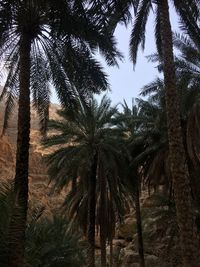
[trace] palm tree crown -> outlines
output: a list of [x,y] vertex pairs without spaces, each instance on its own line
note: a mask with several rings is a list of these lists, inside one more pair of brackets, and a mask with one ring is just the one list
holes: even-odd
[[[51,1],[39,1],[35,0],[19,1],[6,1],[1,1],[0,8],[0,22],[1,26],[0,35],[1,42],[0,45],[1,51],[0,56],[7,70],[7,78],[0,99],[6,97],[6,109],[4,127],[5,129],[7,125],[7,121],[16,99],[19,96],[20,46],[23,40],[23,36],[27,35],[31,43],[31,74],[30,81],[33,103],[39,113],[42,123],[48,118],[48,110],[50,94],[50,82],[54,86],[60,100],[63,105],[72,105],[76,99],[77,94],[86,95],[91,92],[99,92],[108,88],[107,78],[98,62],[94,59],[93,54],[98,47],[109,64],[116,64],[116,56],[120,56],[115,47],[115,41],[107,36],[101,27],[91,16],[89,10],[78,5],[76,1],[60,1],[56,5]],[[86,92],[83,88],[87,88]],[[73,27],[69,26],[73,24]]]

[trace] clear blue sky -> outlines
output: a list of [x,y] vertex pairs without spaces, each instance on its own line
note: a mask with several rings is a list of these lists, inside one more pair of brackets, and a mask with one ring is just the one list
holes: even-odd
[[[102,63],[109,78],[110,87],[112,91],[108,93],[114,104],[116,104],[124,99],[126,100],[128,104],[131,104],[131,99],[138,96],[141,88],[149,82],[153,80],[158,74],[157,70],[153,64],[147,60],[146,56],[156,52],[156,49],[154,39],[154,14],[151,13],[148,21],[146,33],[146,45],[144,53],[140,50],[138,54],[138,58],[135,70],[133,70],[133,66],[129,59],[129,44],[131,29],[131,25],[126,29],[124,26],[120,25],[117,28],[115,34],[118,44],[119,50],[123,53],[124,57],[124,62],[119,62],[119,68],[115,67],[107,67],[103,59],[98,56],[98,58]],[[170,8],[171,21],[173,30],[177,30],[178,26],[177,23],[177,19],[174,9]],[[54,93],[52,96],[52,101],[57,102],[55,95]]]

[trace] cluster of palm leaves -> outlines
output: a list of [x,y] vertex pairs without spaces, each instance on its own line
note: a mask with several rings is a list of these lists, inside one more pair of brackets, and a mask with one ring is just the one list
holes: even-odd
[[[25,260],[24,266],[30,266],[35,267],[44,266],[48,267],[52,266],[84,266],[84,258],[85,244],[81,239],[77,232],[73,232],[67,219],[63,216],[55,215],[51,218],[47,218],[45,215],[44,209],[35,209],[28,219],[28,222],[26,230],[25,255],[24,254]],[[1,184],[0,199],[0,210],[1,214],[0,223],[1,242],[0,249],[0,258],[1,266],[5,267],[9,266],[8,260],[9,246],[9,222],[12,212],[13,203],[15,200],[13,190],[13,185],[9,183]],[[18,207],[17,213],[20,218],[22,210]]]
[[[0,4],[0,58],[6,73],[6,80],[0,99],[6,99],[3,135],[8,125],[8,120],[14,106],[18,101],[18,132],[16,158],[16,167],[14,183],[14,200],[11,204],[8,232],[9,241],[8,248],[8,267],[20,267],[24,265],[28,201],[28,175],[30,124],[30,109],[31,99],[40,117],[42,134],[46,134],[50,99],[50,89],[53,85],[64,109],[60,114],[62,120],[58,122],[51,122],[49,128],[58,130],[59,134],[47,137],[43,144],[47,146],[59,145],[62,147],[49,156],[50,175],[56,190],[60,190],[71,182],[73,187],[65,202],[68,213],[72,219],[78,223],[88,239],[88,267],[94,267],[95,227],[99,228],[102,252],[101,265],[106,267],[106,240],[110,243],[111,251],[116,222],[120,220],[134,200],[138,222],[137,226],[141,267],[145,266],[144,259],[139,197],[139,189],[142,180],[155,187],[159,184],[167,186],[175,201],[177,223],[180,230],[180,242],[184,267],[197,267],[200,261],[197,233],[194,217],[193,198],[198,202],[199,138],[199,103],[198,99],[200,30],[199,25],[200,9],[198,0],[172,1],[180,21],[181,29],[187,36],[173,35],[170,22],[168,0],[111,0],[107,1],[75,0],[15,0],[2,0]],[[118,23],[127,24],[134,19],[130,42],[130,58],[135,66],[139,45],[144,49],[146,25],[151,9],[155,13],[155,35],[157,54],[152,58],[159,61],[159,69],[164,73],[164,80],[158,79],[143,89],[143,95],[150,95],[148,100],[138,99],[131,109],[124,103],[122,112],[111,106],[110,100],[103,98],[99,105],[91,95],[108,89],[107,77],[94,55],[98,50],[109,65],[117,65],[117,59],[123,58],[117,49],[113,33]],[[181,49],[182,55],[176,58],[173,54],[173,44]]]

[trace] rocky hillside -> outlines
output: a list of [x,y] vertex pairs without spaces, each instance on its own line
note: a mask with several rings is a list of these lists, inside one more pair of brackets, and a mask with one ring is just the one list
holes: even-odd
[[[38,117],[36,112],[32,107],[31,114],[31,127],[30,150],[29,172],[30,190],[29,204],[31,208],[32,207],[45,206],[47,214],[51,212],[59,207],[65,195],[50,195],[50,189],[48,185],[49,179],[48,181],[47,169],[44,160],[45,152],[40,143],[41,136],[39,130],[39,122]],[[0,181],[3,182],[13,178],[14,175],[15,163],[16,139],[17,135],[17,106],[14,110],[9,122],[8,128],[6,132],[6,135],[0,138]],[[54,119],[59,118],[56,112],[59,108],[59,105],[51,104],[50,111],[50,117]],[[2,129],[4,113],[4,105],[2,102],[0,105],[0,132]]]
[[[180,249],[177,235],[178,231],[175,221],[175,211],[173,207],[170,209],[164,196],[158,192],[151,195],[150,196],[146,190],[142,192],[141,203],[141,213],[142,217],[144,246],[146,267],[178,267],[182,266],[180,262]],[[113,241],[113,267],[140,267],[138,251],[138,243],[136,227],[136,222],[135,211],[133,210],[125,216],[123,224],[118,226],[115,238]],[[108,261],[110,254],[110,248],[108,245],[107,251]]]

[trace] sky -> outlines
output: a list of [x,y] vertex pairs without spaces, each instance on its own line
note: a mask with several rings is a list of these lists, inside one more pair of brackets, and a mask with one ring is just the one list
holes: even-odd
[[[130,24],[128,28],[121,25],[118,26],[115,32],[115,36],[118,42],[118,46],[119,50],[123,53],[124,57],[124,61],[119,63],[119,68],[115,67],[110,67],[106,66],[105,62],[100,58],[105,70],[109,77],[109,81],[111,89],[111,92],[108,92],[108,96],[111,98],[113,103],[116,104],[123,101],[124,98],[130,106],[132,102],[132,98],[138,97],[141,89],[143,86],[154,80],[154,78],[160,75],[155,67],[157,65],[149,62],[146,56],[156,52],[154,37],[154,15],[155,14],[151,13],[146,27],[146,43],[144,53],[140,48],[137,59],[137,63],[134,70],[131,62],[129,58],[129,44],[132,26]],[[173,30],[176,31],[178,30],[178,26],[177,17],[172,7],[170,7],[170,18]]]

